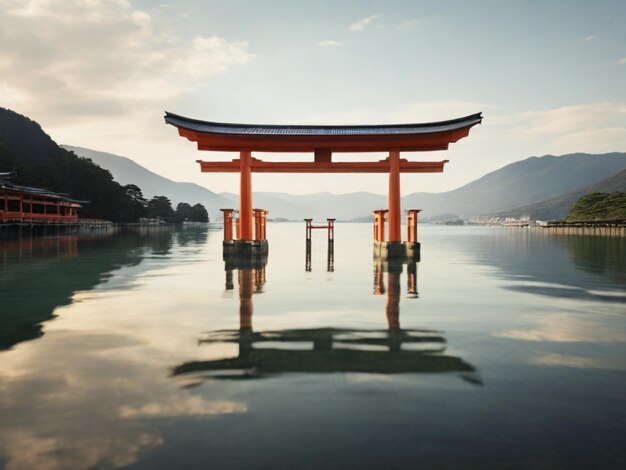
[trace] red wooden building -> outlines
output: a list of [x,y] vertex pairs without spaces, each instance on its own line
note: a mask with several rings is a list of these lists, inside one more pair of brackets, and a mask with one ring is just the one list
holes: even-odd
[[16,185],[9,181],[11,173],[0,173],[0,224],[57,224],[64,225],[78,223],[78,210],[84,202],[75,200],[64,194],[55,193],[44,189]]

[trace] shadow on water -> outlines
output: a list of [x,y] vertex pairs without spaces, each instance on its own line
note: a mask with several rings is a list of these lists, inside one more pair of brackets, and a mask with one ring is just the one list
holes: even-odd
[[626,285],[626,271],[625,267],[626,253],[626,239],[618,237],[610,237],[598,239],[600,237],[584,236],[571,236],[568,238],[559,236],[559,240],[566,244],[570,258],[578,268],[590,273],[606,278],[622,286]]
[[[72,303],[72,298],[76,292],[90,290],[109,279],[114,271],[126,266],[138,265],[144,257],[152,255],[168,255],[172,246],[172,230],[145,230],[133,229],[114,233],[65,235],[39,238],[35,237],[0,241],[0,295],[2,302],[0,313],[0,350],[7,349],[21,342],[38,338],[43,335],[42,323],[53,319],[55,309]],[[132,288],[132,285],[119,285],[116,289]],[[190,235],[190,241],[197,237],[202,241],[202,235]]]
[[620,295],[626,282],[626,239],[615,237],[603,237],[545,234],[534,232],[520,232],[494,233],[491,237],[479,236],[469,238],[472,250],[483,264],[491,265],[501,270],[499,277],[508,280],[515,280],[516,284],[505,287],[510,290],[553,297],[616,303],[626,302],[626,298]]
[[[173,376],[193,374],[196,379],[228,380],[257,379],[289,373],[362,373],[385,374],[416,373],[459,373],[462,378],[471,383],[483,385],[474,367],[458,357],[446,355],[446,340],[441,331],[400,328],[400,306],[402,265],[392,266],[377,262],[374,271],[374,295],[387,295],[386,314],[387,328],[379,329],[321,328],[276,330],[256,332],[253,328],[253,294],[262,293],[266,282],[265,267],[241,269],[237,272],[239,292],[239,329],[212,331],[200,339],[200,344],[238,344],[238,356],[206,361],[195,361],[182,364],[173,369]],[[409,263],[407,292],[410,298],[417,298],[416,262]],[[233,269],[226,269],[226,290],[234,290]],[[387,286],[383,281],[387,272]],[[311,268],[307,262],[306,271]]]
[[201,246],[207,243],[208,235],[208,228],[198,227],[193,227],[187,228],[183,226],[182,230],[176,232],[176,241],[178,245],[182,247],[195,246]]

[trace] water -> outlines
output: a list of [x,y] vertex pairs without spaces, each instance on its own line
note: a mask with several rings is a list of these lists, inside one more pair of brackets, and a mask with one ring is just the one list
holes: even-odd
[[419,226],[423,257],[409,283],[410,264],[399,275],[371,262],[371,225],[337,224],[333,271],[328,272],[325,233],[314,232],[311,271],[305,271],[303,224],[269,224],[270,258],[265,270],[224,272],[220,231],[151,231],[92,238],[67,237],[0,243],[0,468],[280,468],[509,467],[518,468],[625,467],[626,421],[626,239],[548,236],[521,229]]

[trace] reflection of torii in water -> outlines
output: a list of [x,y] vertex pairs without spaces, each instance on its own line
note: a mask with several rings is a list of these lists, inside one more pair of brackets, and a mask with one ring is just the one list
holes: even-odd
[[[262,291],[265,280],[265,268],[249,269],[239,269],[238,274],[240,305],[240,328],[236,330],[223,330],[210,333],[200,342],[209,343],[239,343],[239,353],[237,357],[206,361],[188,362],[175,368],[173,374],[202,373],[203,377],[216,379],[259,378],[273,374],[286,373],[309,373],[354,372],[386,374],[429,372],[464,372],[463,378],[474,383],[482,383],[474,373],[474,367],[457,357],[445,355],[446,341],[440,332],[425,330],[401,329],[399,324],[400,274],[402,268],[400,264],[400,272],[388,272],[387,307],[388,330],[365,330],[330,328],[300,329],[254,332],[252,327],[253,293]],[[385,293],[380,265],[375,272],[375,293]],[[232,272],[227,271],[227,290],[233,289]],[[413,293],[409,285],[409,294],[416,294],[415,283]],[[302,349],[311,344],[312,348]]]

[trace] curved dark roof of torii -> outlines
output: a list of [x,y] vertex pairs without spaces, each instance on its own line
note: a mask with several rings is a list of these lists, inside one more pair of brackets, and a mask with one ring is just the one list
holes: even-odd
[[435,150],[446,149],[448,144],[468,135],[470,128],[482,122],[482,114],[478,113],[455,119],[436,122],[382,125],[276,125],[221,123],[194,119],[166,112],[165,122],[178,128],[180,135],[197,142],[199,150],[250,150],[294,152],[305,152],[320,149],[343,152],[352,152],[386,150]]

